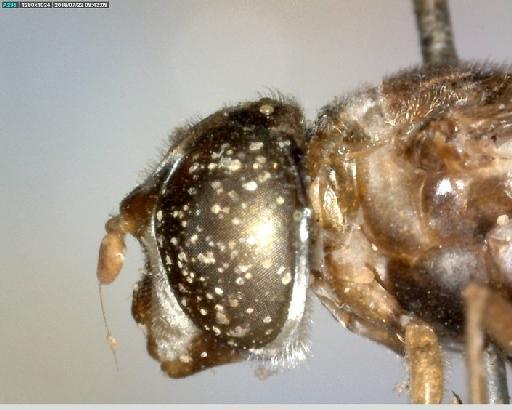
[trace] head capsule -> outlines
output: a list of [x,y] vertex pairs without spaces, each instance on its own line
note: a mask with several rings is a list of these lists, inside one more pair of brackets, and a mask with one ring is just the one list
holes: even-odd
[[215,365],[250,358],[268,360],[274,364],[291,364],[304,356],[304,346],[301,339],[305,311],[308,276],[308,238],[309,220],[301,169],[304,130],[302,113],[293,103],[265,98],[257,102],[245,103],[221,110],[191,127],[177,131],[176,142],[152,174],[121,203],[121,213],[143,221],[135,232],[145,250],[147,271],[134,292],[133,316],[147,331],[148,349],[171,377],[182,377]]

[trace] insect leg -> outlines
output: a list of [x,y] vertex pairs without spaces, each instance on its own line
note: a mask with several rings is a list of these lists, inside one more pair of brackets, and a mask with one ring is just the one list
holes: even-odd
[[[488,397],[488,384],[484,364],[484,337],[486,333],[506,354],[512,354],[512,305],[501,296],[486,287],[472,283],[466,287],[463,293],[466,305],[466,329],[467,363],[469,378],[469,386],[471,402],[476,404],[485,403],[494,398]],[[505,385],[506,381],[500,380],[499,386]],[[498,375],[493,373],[492,377],[495,382]],[[501,393],[505,400],[509,393]],[[491,388],[490,392],[496,391]]]
[[410,368],[410,374],[411,380],[410,387],[411,403],[416,404],[436,404],[441,402],[443,396],[444,382],[444,376],[442,352],[436,335],[432,328],[426,324],[415,319],[405,326],[405,343],[406,355]]
[[316,280],[313,287],[316,295],[321,302],[329,311],[333,315],[336,320],[353,333],[360,335],[385,346],[389,348],[402,357],[404,354],[404,348],[403,337],[399,334],[395,328],[382,326],[377,325],[359,316],[347,309],[337,301],[327,285],[320,280]]
[[457,61],[457,56],[454,44],[449,12],[448,7],[447,0],[413,0],[421,46],[423,61],[426,64],[453,63]]

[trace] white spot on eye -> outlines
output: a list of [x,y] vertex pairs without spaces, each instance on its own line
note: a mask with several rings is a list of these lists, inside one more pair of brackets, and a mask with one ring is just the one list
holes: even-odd
[[252,278],[252,274],[249,272],[248,272],[243,276],[248,280],[250,280]]
[[289,140],[285,140],[283,141],[279,141],[278,143],[279,147],[284,148],[282,147],[288,146],[290,145],[290,141]]
[[215,163],[209,163],[208,165],[208,169],[211,170],[215,169],[216,167],[217,169],[217,164]]
[[208,352],[205,351],[201,352],[200,356],[203,358],[206,358],[207,357],[207,353]]
[[215,304],[214,309],[217,311],[223,311],[224,309],[224,307],[223,306],[219,304]]
[[216,313],[216,319],[217,323],[224,325],[228,325],[230,322],[229,318],[222,312],[218,311]]
[[184,363],[190,363],[192,360],[192,358],[188,355],[180,355],[179,360]]
[[266,323],[267,324],[271,322],[272,320],[270,316],[265,316],[267,317],[263,318],[263,323]]
[[242,187],[247,190],[250,191],[254,191],[258,188],[258,184],[254,181],[249,181],[249,182],[242,184]]
[[235,225],[239,225],[241,221],[240,220],[240,219],[236,217],[234,218],[233,218],[231,222]]
[[179,292],[184,293],[188,293],[188,291],[185,286],[181,283],[178,283],[178,288]]
[[188,223],[186,222],[188,221],[182,221],[181,224],[182,227],[186,227]]
[[195,234],[190,237],[190,241],[193,245],[194,244],[197,242],[198,236]]
[[171,259],[168,254],[167,256],[166,254],[166,263],[167,265],[171,265],[172,263]]
[[272,261],[269,259],[267,259],[262,262],[262,264],[263,268],[268,269],[272,266]]
[[266,157],[259,155],[257,156],[256,157],[256,161],[260,163],[261,164],[263,164],[267,162],[267,161]]
[[206,298],[210,300],[214,298],[213,294],[212,294],[208,292],[206,294]]
[[205,264],[214,264],[216,260],[215,259],[213,253],[214,252],[209,251],[205,253],[207,254],[205,255],[201,253],[200,252],[197,256],[197,259],[201,262]]
[[228,299],[229,306],[235,308],[239,306],[239,302],[237,298],[230,295]]
[[188,188],[188,191],[189,195],[196,195],[197,193],[197,189],[193,187],[189,187],[191,188]]
[[245,282],[245,280],[241,277],[237,277],[237,279],[235,281],[236,284],[239,285],[243,285]]
[[175,237],[171,237],[170,241],[173,245],[177,245],[177,238]]
[[211,212],[215,214],[219,213],[221,210],[221,209],[220,205],[216,204],[214,204],[211,208]]
[[214,181],[210,183],[211,187],[215,190],[217,190],[222,187],[222,183],[219,181]]
[[219,295],[222,295],[223,294],[223,290],[221,288],[217,287],[215,287],[214,292]]
[[250,143],[249,148],[250,151],[253,151],[260,150],[263,146],[264,145],[263,142],[259,141],[258,142],[254,142]]
[[259,163],[253,163],[253,169],[259,169],[260,165]]
[[189,209],[189,205],[185,204],[183,207],[184,212],[185,211],[188,211]]
[[206,280],[204,276],[200,276],[199,279],[202,283],[203,282]]
[[277,204],[281,205],[284,204],[284,198],[280,196],[276,199]]
[[232,240],[231,239],[228,243],[228,246],[230,250],[233,250],[235,248],[236,244],[236,242]]
[[193,173],[194,172],[198,169],[199,169],[199,164],[197,163],[193,163],[191,167],[189,169],[189,173]]
[[160,221],[162,220],[162,211],[160,210],[158,210],[156,214],[157,220]]
[[226,213],[227,214],[230,212],[230,208],[228,207],[224,207],[223,209],[222,207],[222,212]]
[[244,209],[248,208],[247,207],[247,204],[244,202],[241,203],[241,208]]
[[251,314],[255,311],[254,310],[253,308],[247,308],[246,311],[246,313]]
[[237,337],[242,337],[246,335],[249,331],[249,327],[245,327],[243,328],[240,326],[236,326],[233,330],[229,330],[227,333],[228,336]]
[[285,272],[287,273],[283,276],[282,281],[283,285],[286,285],[290,283],[291,281],[291,276],[290,272]]
[[200,314],[204,316],[206,316],[208,313],[206,309],[202,308],[200,309],[199,310]]
[[228,196],[229,196],[231,200],[236,201],[239,199],[239,196],[236,191],[232,190],[228,192]]
[[280,275],[285,271],[285,267],[283,266],[282,266],[277,270],[277,274]]
[[186,261],[187,259],[186,254],[183,252],[179,252],[178,255],[178,259],[181,260]]
[[258,176],[258,180],[260,183],[264,183],[265,182],[269,179],[271,178],[271,174],[267,171],[264,171],[263,173]]
[[270,335],[273,331],[273,329],[269,329],[265,331],[266,336],[267,335]]
[[188,305],[187,304],[187,300],[186,298],[182,298],[181,300],[181,304],[184,306]]
[[238,171],[241,167],[242,165],[240,161],[241,160],[229,158],[221,158],[220,165],[226,169],[233,172]]
[[217,334],[217,336],[221,334],[221,330],[217,327],[216,326],[212,326],[212,329],[215,334],[216,336]]

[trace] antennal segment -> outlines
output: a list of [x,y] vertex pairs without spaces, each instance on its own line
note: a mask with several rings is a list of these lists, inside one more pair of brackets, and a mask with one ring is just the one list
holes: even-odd
[[414,8],[420,40],[422,55],[424,64],[444,64],[455,63],[458,59],[454,44],[453,37],[452,28],[447,0],[413,0]]

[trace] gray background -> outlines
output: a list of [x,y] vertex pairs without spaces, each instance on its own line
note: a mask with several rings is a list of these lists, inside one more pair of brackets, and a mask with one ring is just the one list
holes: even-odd
[[[375,83],[384,75],[421,61],[410,1],[210,1],[113,1],[109,10],[0,10],[0,139],[0,210],[1,220],[0,253],[0,402],[254,402],[407,402],[407,395],[392,390],[405,379],[403,361],[388,351],[346,331],[315,301],[312,330],[312,358],[302,366],[260,382],[247,364],[225,366],[182,380],[169,380],[161,374],[158,364],[146,354],[144,337],[129,315],[132,284],[137,280],[143,257],[137,244],[129,239],[126,267],[116,283],[105,289],[107,310],[112,330],[119,341],[120,369],[117,373],[105,339],[95,279],[97,247],[103,233],[103,224],[125,193],[135,186],[138,172],[159,155],[159,148],[173,128],[219,109],[224,104],[258,97],[256,92],[274,88],[295,96],[311,120],[320,106],[366,82]],[[510,62],[512,30],[512,1],[456,1],[451,4],[458,50],[462,57]],[[462,362],[456,358],[448,363],[449,387],[465,396]]]

